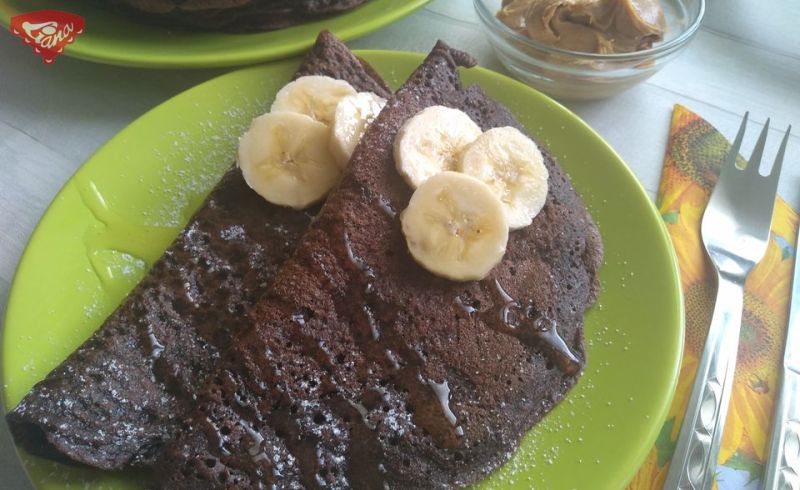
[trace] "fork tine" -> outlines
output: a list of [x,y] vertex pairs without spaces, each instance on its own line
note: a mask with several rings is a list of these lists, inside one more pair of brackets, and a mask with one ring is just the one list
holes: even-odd
[[782,167],[785,150],[789,139],[790,133],[792,127],[793,126],[789,125],[783,138],[774,162],[772,170],[769,176],[770,180],[778,181]]
[[750,158],[748,161],[746,169],[753,173],[759,173],[759,169],[768,133],[770,123],[770,119],[768,118],[757,141]]
[[726,168],[735,167],[737,159],[747,124],[749,115],[749,110],[744,116],[736,137],[721,167],[721,171],[724,172]]

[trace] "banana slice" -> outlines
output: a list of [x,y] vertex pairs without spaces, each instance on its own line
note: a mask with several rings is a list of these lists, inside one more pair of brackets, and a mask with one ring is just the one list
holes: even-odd
[[279,90],[271,107],[270,112],[294,112],[308,115],[314,119],[328,125],[332,123],[335,109],[339,101],[344,97],[357,94],[356,90],[347,82],[325,76],[303,76],[289,83]]
[[488,184],[500,199],[505,209],[510,229],[517,229],[530,225],[534,217],[541,211],[547,197],[549,173],[543,162],[543,156],[535,143],[514,127],[501,127],[488,130],[479,137],[463,152],[459,170]]
[[303,114],[288,112],[272,112],[255,118],[247,132],[239,139],[238,164],[248,185],[268,201],[278,205],[301,209],[322,199],[337,182],[340,176],[340,170],[328,148],[329,127]]
[[410,251],[415,260],[428,270],[440,276],[459,281],[483,279],[502,258],[505,252],[509,233],[506,216],[500,201],[488,186],[475,178],[454,171],[444,171],[428,179],[413,192],[408,207],[401,213],[401,225]]
[[354,95],[350,95],[341,99],[337,105],[333,117],[330,149],[342,169],[347,165],[356,146],[367,127],[380,112],[386,103],[385,99],[371,92],[361,92]]
[[481,133],[480,127],[465,113],[459,110],[441,106],[431,106],[421,111],[407,121],[398,132],[394,142],[394,159],[398,171],[412,188],[416,188],[426,180],[440,172],[448,170],[456,170],[461,153],[465,147],[476,139]]

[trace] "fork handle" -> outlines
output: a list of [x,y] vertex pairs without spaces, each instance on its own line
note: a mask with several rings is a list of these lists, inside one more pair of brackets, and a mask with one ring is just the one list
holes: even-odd
[[716,302],[708,334],[679,436],[664,486],[665,490],[690,490],[710,489],[712,485],[728,408],[736,361],[743,306],[743,280],[718,273],[718,284]]
[[788,490],[800,488],[800,373],[784,367],[781,389],[776,400],[775,416],[773,422],[769,459],[766,463],[766,473],[764,479],[764,490]]

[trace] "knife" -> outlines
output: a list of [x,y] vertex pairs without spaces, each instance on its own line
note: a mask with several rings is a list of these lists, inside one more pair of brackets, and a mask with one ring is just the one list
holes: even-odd
[[[800,259],[796,251],[791,296],[791,300],[780,386],[776,400],[769,453],[764,480],[764,490],[789,490],[800,489]],[[800,230],[798,230],[798,247],[800,247]]]

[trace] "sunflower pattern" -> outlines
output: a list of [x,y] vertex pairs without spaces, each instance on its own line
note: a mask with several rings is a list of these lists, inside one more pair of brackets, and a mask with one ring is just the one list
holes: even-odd
[[[662,489],[710,322],[715,299],[715,274],[706,257],[700,236],[700,223],[704,209],[717,178],[721,161],[730,149],[730,144],[713,126],[684,107],[677,104],[674,108],[668,147],[657,200],[659,210],[665,222],[677,255],[685,301],[686,337],[678,384],[667,418],[654,447],[630,485],[629,490]],[[798,215],[779,197],[773,218],[771,239],[765,257],[751,273],[746,283],[742,329],[732,396],[723,438],[715,487],[721,490],[758,488],[765,461],[778,372],[787,323],[793,264],[796,256]]]

